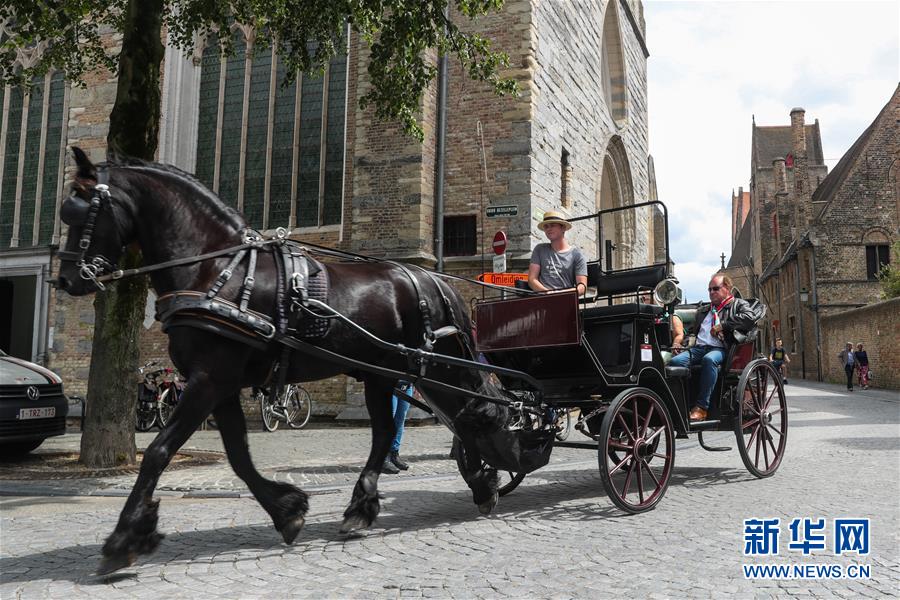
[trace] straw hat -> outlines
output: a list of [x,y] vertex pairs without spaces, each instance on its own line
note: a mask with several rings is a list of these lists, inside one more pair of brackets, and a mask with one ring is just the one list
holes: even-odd
[[567,221],[562,213],[557,211],[545,211],[543,219],[537,226],[543,231],[547,225],[554,224],[562,225],[567,232],[573,225]]

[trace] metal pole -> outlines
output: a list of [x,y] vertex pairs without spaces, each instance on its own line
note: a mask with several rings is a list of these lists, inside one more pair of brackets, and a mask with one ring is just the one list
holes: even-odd
[[[442,273],[444,269],[444,222],[444,184],[446,121],[448,86],[448,68],[447,57],[445,53],[441,53],[439,60],[438,85],[438,112],[437,117],[438,123],[436,139],[435,188],[434,221],[434,251],[436,259],[436,270]],[[444,19],[448,19],[448,6],[444,8]],[[443,29],[446,35],[446,22]]]

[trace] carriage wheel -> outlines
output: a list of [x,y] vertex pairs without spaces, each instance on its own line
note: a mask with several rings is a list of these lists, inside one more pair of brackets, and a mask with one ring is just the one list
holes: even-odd
[[599,443],[599,470],[606,492],[614,504],[621,509],[633,514],[653,509],[666,492],[674,461],[675,451],[674,429],[668,411],[658,396],[647,388],[632,388],[621,393],[615,398],[606,413],[601,428]]
[[740,454],[747,469],[756,477],[763,478],[771,476],[778,468],[783,458],[786,446],[788,422],[787,406],[781,377],[769,361],[761,360],[747,366],[741,376],[738,386],[736,399],[740,404],[735,410],[735,433]]
[[[500,497],[512,492],[524,479],[527,473],[517,473],[498,471],[498,475],[500,478],[500,485],[497,490]],[[461,476],[467,471],[465,450],[463,444],[459,438],[454,437],[452,449],[452,455],[456,460]],[[482,468],[489,467],[486,463],[482,461]]]

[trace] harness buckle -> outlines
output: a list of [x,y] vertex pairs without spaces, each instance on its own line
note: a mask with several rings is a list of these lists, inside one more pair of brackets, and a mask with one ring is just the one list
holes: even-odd
[[90,240],[86,238],[83,238],[79,240],[79,249],[83,250],[87,250],[90,245]]
[[122,278],[124,274],[124,270],[116,270],[111,273],[111,277],[113,280],[117,280]]

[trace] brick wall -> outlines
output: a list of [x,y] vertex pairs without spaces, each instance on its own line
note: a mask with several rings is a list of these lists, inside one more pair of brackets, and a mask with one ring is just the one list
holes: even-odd
[[855,345],[862,342],[869,358],[870,368],[876,373],[872,383],[873,387],[900,390],[900,355],[897,344],[900,339],[900,297],[821,318],[823,373],[825,380],[836,383],[844,383],[846,379],[838,355],[848,341]]

